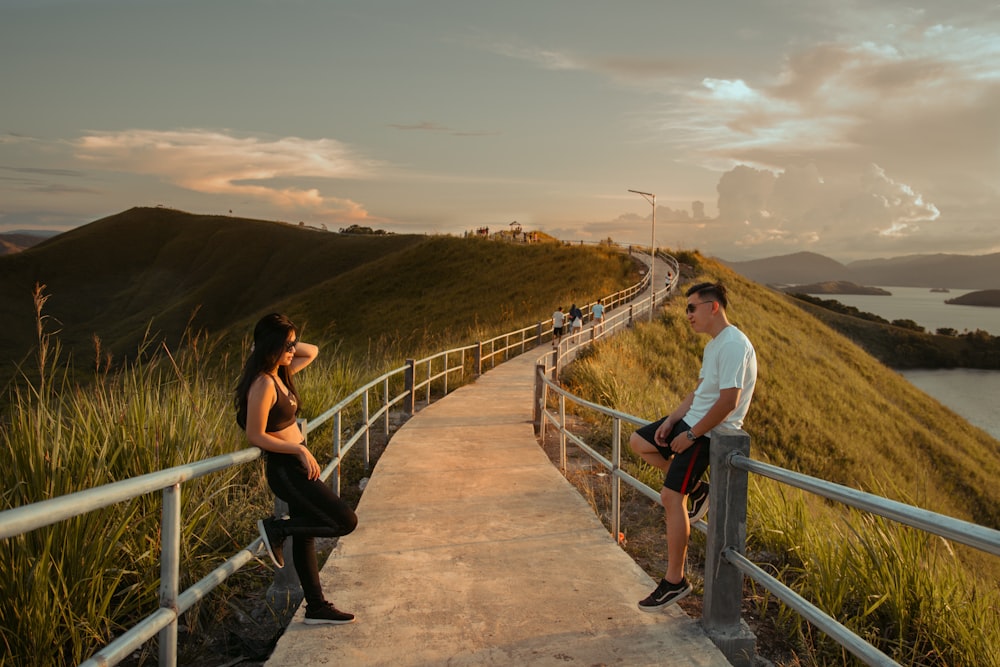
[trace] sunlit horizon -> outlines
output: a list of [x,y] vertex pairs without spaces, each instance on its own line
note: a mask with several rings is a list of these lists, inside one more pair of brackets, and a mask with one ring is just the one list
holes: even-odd
[[651,205],[629,189],[656,193],[655,243],[737,261],[811,251],[840,261],[930,253],[983,254],[1000,251],[1000,8],[986,1],[897,3],[893,0],[845,6],[809,0],[791,5],[777,2],[609,5],[588,0],[475,6],[453,1],[343,5],[313,0],[290,4],[148,0],[0,0],[0,76],[6,96],[0,134],[0,231],[72,228],[136,206],[163,206],[204,214],[225,214],[338,228],[357,223],[399,233],[453,234],[515,222],[561,239],[649,244]]

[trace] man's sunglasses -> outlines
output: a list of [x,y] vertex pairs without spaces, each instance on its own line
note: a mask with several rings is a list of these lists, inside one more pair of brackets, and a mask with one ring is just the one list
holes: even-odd
[[691,314],[695,312],[697,306],[708,303],[714,303],[710,299],[709,301],[705,301],[694,303],[688,304],[686,308],[686,313]]

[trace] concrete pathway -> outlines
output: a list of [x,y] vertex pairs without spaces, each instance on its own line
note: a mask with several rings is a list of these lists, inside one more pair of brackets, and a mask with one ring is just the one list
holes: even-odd
[[342,538],[321,572],[325,591],[339,607],[357,614],[357,622],[342,626],[304,626],[300,608],[267,663],[268,667],[302,667],[306,665],[392,665],[396,666],[465,665],[631,665],[724,666],[729,664],[696,623],[676,606],[652,615],[638,610],[635,604],[656,585],[614,541],[586,502],[550,461],[535,439],[531,423],[534,360],[550,348],[543,346],[509,361],[419,412],[395,434],[377,465],[357,509],[360,524],[355,532]]

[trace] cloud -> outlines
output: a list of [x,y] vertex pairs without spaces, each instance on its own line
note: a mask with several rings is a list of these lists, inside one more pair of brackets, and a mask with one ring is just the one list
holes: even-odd
[[12,176],[0,175],[0,190],[18,193],[39,193],[49,195],[74,194],[101,194],[98,190],[81,186],[55,182],[49,182],[48,178],[85,178],[84,172],[67,169],[0,166],[0,173],[10,173]]
[[719,216],[716,223],[727,231],[730,244],[746,249],[761,247],[760,255],[805,248],[853,246],[863,248],[873,245],[887,247],[889,242],[903,240],[918,234],[941,217],[939,209],[908,185],[893,179],[879,165],[872,164],[855,174],[839,173],[825,174],[813,163],[800,167],[793,167],[777,172],[740,165],[722,175],[717,187]]
[[[786,55],[775,72],[755,79],[703,78],[679,99],[681,116],[697,113],[704,119],[692,144],[704,151],[704,160],[723,158],[778,169],[786,168],[791,158],[854,161],[854,166],[875,162],[929,188],[940,176],[952,180],[958,167],[967,175],[987,167],[1000,168],[996,144],[1000,137],[1000,43],[992,26],[894,23],[885,22],[877,34],[854,33]],[[669,129],[672,114],[665,116],[665,129]]]
[[331,139],[310,140],[294,137],[265,140],[257,137],[237,137],[226,133],[201,130],[158,131],[153,130],[130,130],[119,132],[94,132],[80,138],[74,144],[77,156],[81,161],[112,171],[155,176],[184,189],[207,194],[246,197],[268,202],[288,211],[302,211],[336,220],[352,221],[370,219],[363,206],[352,200],[324,195],[318,187],[302,187],[288,182],[369,178],[376,163],[358,158],[346,145]]
[[446,134],[454,136],[494,136],[499,134],[499,132],[493,131],[461,131],[440,125],[434,122],[424,121],[414,124],[390,124],[389,127],[403,131],[420,131]]

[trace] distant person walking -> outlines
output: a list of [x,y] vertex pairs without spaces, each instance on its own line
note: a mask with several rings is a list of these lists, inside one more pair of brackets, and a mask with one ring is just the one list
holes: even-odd
[[592,314],[594,325],[595,333],[603,333],[604,317],[605,308],[600,300],[592,306]]
[[583,319],[583,314],[579,307],[575,303],[571,305],[569,313],[571,324],[571,335],[575,337],[576,334],[582,331]]
[[[699,481],[709,464],[710,431],[721,424],[740,429],[753,396],[757,373],[756,352],[746,336],[728,321],[726,310],[728,303],[726,288],[720,283],[701,283],[687,290],[687,319],[695,332],[709,334],[711,338],[704,350],[701,370],[694,390],[668,415],[635,431],[629,441],[630,446],[644,461],[666,473],[660,497],[665,511],[668,562],[666,574],[655,590],[638,604],[643,611],[652,611],[676,602],[690,593],[692,588],[684,576],[691,522],[703,517],[708,507],[708,483]],[[690,494],[691,510],[685,504]]]
[[552,316],[553,324],[553,334],[552,345],[554,348],[558,346],[561,341],[561,338],[563,334],[565,319],[565,314],[562,306],[559,306]]
[[321,468],[308,448],[296,420],[300,402],[292,377],[314,361],[318,354],[317,346],[298,340],[296,327],[282,314],[270,314],[260,320],[253,331],[254,342],[236,390],[235,404],[238,424],[245,430],[249,443],[264,451],[267,481],[273,492],[289,505],[289,517],[269,517],[258,521],[258,529],[270,558],[278,568],[284,567],[283,544],[291,536],[293,560],[304,594],[306,624],[340,624],[353,622],[354,615],[339,610],[325,599],[320,583],[314,542],[316,537],[338,537],[351,533],[357,525],[357,517],[349,505],[320,480]]

